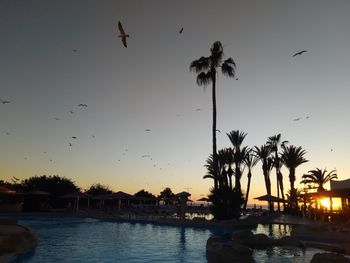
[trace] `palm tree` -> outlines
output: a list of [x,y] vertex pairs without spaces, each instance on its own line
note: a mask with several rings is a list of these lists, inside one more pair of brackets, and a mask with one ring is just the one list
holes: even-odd
[[227,133],[227,135],[231,142],[233,146],[233,154],[235,166],[235,187],[240,193],[241,191],[241,186],[240,182],[242,174],[241,167],[242,163],[243,165],[244,158],[248,149],[247,147],[243,147],[241,150],[241,145],[247,134],[243,132],[238,130],[234,130],[229,133]]
[[286,167],[288,168],[289,172],[289,176],[291,195],[291,209],[296,208],[297,204],[296,203],[295,189],[294,185],[296,178],[295,172],[297,167],[302,164],[308,162],[308,160],[304,158],[305,153],[307,152],[301,148],[303,147],[297,147],[292,145],[288,146],[282,145],[283,152],[282,153],[281,160]]
[[[233,59],[229,58],[223,61],[223,48],[221,42],[217,41],[213,43],[213,44],[210,50],[210,56],[206,57],[203,56],[198,59],[191,62],[190,67],[190,71],[194,71],[197,75],[196,81],[199,86],[212,84],[212,96],[213,112],[212,139],[213,147],[212,145],[213,154],[214,172],[218,173],[216,137],[216,80],[218,69],[221,68],[222,74],[231,77],[235,77],[236,69],[236,65]],[[217,189],[218,184],[216,179],[214,176],[214,189]]]
[[327,175],[327,169],[322,170],[322,169],[317,168],[314,170],[310,170],[309,169],[308,174],[303,174],[301,183],[306,184],[313,185],[317,185],[317,192],[325,191],[324,186],[326,183],[334,179],[338,178],[335,170],[330,171]]
[[[281,144],[286,144],[287,142],[288,141],[284,141],[281,143],[281,134],[277,134],[268,138],[267,144],[271,149],[274,153],[274,164],[276,172],[277,192],[277,197],[279,197],[279,191],[281,188],[281,193],[282,199],[284,199],[283,184],[283,177],[281,172],[280,171],[280,167],[281,169],[278,151],[278,146]],[[280,205],[278,202],[278,211],[280,211]]]
[[244,210],[246,209],[249,195],[251,179],[252,173],[251,174],[251,169],[256,165],[259,160],[253,153],[251,149],[249,149],[246,154],[244,158],[244,161],[248,170],[248,175],[247,173],[248,180],[247,185],[246,196],[244,206]]
[[271,195],[271,182],[269,176],[269,157],[271,153],[271,149],[267,145],[263,145],[259,147],[255,146],[255,147],[254,151],[259,160],[262,162],[262,167],[265,183],[266,191],[268,195]]
[[207,170],[207,171],[206,175],[203,176],[203,179],[207,179],[208,178],[213,179],[215,183],[214,184],[214,189],[218,189],[218,185],[217,187],[218,181],[218,176],[216,172],[215,174],[214,165],[213,156],[212,154],[207,158],[206,163],[204,166]]

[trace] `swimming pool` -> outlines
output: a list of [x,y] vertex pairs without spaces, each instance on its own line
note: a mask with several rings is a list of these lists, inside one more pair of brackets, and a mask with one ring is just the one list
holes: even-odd
[[[39,236],[39,243],[34,252],[20,257],[15,261],[23,263],[42,263],[57,262],[88,263],[92,262],[107,263],[113,262],[134,263],[153,263],[157,262],[176,263],[200,263],[207,262],[205,252],[206,241],[212,234],[224,234],[220,231],[169,226],[161,226],[149,224],[111,222],[88,218],[70,217],[22,217],[18,223],[34,228]],[[318,251],[314,249],[305,251],[297,248],[274,248],[267,250],[254,250],[254,256],[257,262],[298,262],[302,263],[310,262],[312,255]],[[281,229],[278,225],[266,226],[259,225],[255,232],[276,234]],[[281,234],[288,234],[289,228],[283,227]]]

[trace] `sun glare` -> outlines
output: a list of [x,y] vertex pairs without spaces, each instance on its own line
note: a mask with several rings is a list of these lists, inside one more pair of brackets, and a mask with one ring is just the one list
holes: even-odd
[[[340,210],[341,208],[341,199],[339,198],[332,198],[332,206],[333,210]],[[327,209],[330,210],[330,200],[327,196],[327,198],[324,198],[320,200],[321,205]]]

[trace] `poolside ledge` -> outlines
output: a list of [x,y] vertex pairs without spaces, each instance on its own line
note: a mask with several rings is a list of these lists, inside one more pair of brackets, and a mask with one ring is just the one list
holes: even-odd
[[17,224],[17,220],[0,219],[0,262],[5,263],[13,261],[18,255],[28,252],[36,247],[37,243],[37,237],[36,233],[32,230],[26,227]]

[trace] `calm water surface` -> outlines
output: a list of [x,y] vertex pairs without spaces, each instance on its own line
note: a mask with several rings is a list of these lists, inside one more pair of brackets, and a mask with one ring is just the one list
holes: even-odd
[[[39,243],[34,252],[18,258],[15,262],[38,263],[60,262],[85,263],[95,262],[104,263],[111,262],[136,263],[140,262],[189,263],[200,263],[207,262],[205,254],[205,247],[207,239],[214,234],[223,234],[223,232],[214,232],[209,230],[166,226],[158,226],[150,224],[109,222],[86,218],[61,217],[26,217],[19,220],[19,223],[34,228],[39,236]],[[298,248],[274,248],[266,250],[254,250],[254,257],[258,263],[290,262],[305,263],[310,262],[312,255],[320,250],[315,249],[304,251]],[[287,226],[275,225],[267,226],[259,225],[253,232],[258,233],[264,233],[274,237],[289,235],[291,228]]]

